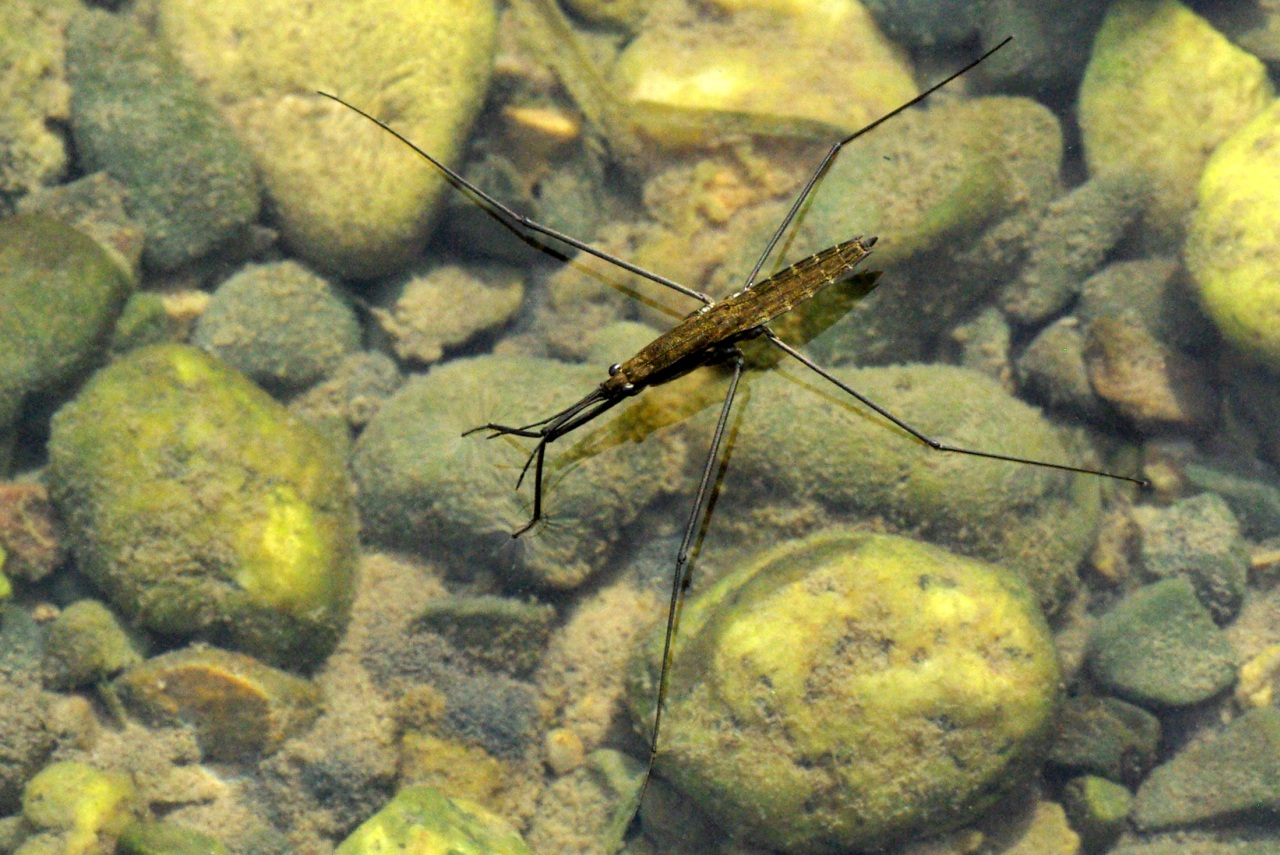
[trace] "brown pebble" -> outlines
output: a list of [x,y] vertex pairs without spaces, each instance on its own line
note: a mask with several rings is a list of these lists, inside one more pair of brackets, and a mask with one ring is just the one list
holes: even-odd
[[46,489],[41,484],[10,482],[0,484],[0,545],[5,553],[4,572],[9,577],[36,581],[47,575],[61,563],[65,555],[56,527],[54,512]]
[[162,725],[187,724],[193,727],[201,749],[206,759],[235,759],[272,753],[287,738],[307,729],[319,714],[320,692],[310,681],[271,667],[245,655],[206,647],[194,647],[154,657],[127,671],[113,683],[128,708],[150,723]]
[[1219,402],[1209,371],[1203,364],[1163,344],[1147,330],[1136,323],[1111,317],[1101,317],[1088,326],[1085,359],[1090,381],[1096,393],[1143,430],[1149,431],[1172,426],[1205,431],[1216,422]]

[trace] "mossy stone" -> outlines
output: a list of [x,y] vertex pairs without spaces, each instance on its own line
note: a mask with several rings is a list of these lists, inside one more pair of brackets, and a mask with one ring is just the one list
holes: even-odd
[[[1049,109],[1027,97],[985,97],[906,113],[842,152],[798,227],[789,257],[794,259],[830,246],[834,236],[875,235],[880,237],[869,265],[910,277],[910,284],[880,289],[874,300],[859,304],[812,345],[809,352],[828,364],[883,364],[925,360],[933,341],[970,315],[1000,284],[1002,273],[1010,280],[1017,274],[1008,259],[1021,257],[1026,234],[1039,211],[1059,192],[1063,144],[1060,123]],[[775,224],[769,221],[767,228],[739,242],[737,256],[726,263],[708,288],[715,294],[736,291]],[[980,271],[961,257],[966,253],[981,253]],[[1002,227],[1016,222],[1016,248]],[[939,264],[949,271],[945,277],[932,272]]]
[[1057,718],[1053,743],[1049,751],[1048,761],[1054,766],[1074,772],[1085,772],[1135,786],[1154,764],[1158,756],[1162,731],[1159,718],[1141,708],[1112,697],[1082,696],[1066,700]]
[[1088,642],[1088,664],[1096,680],[1111,692],[1139,704],[1160,708],[1184,706],[1207,700],[1230,686],[1236,680],[1236,658],[1233,646],[1214,623],[1208,610],[1199,601],[1192,583],[1184,577],[1174,577],[1131,592],[1097,623]]
[[126,279],[103,250],[85,234],[60,221],[42,215],[26,214],[0,220],[0,414],[17,415],[23,397],[32,392],[48,390],[73,379],[101,354],[130,289]]
[[1079,833],[1085,850],[1089,852],[1103,852],[1125,830],[1128,816],[1133,804],[1133,796],[1126,787],[1105,778],[1094,776],[1081,776],[1067,783],[1063,793],[1063,805],[1072,827]]
[[1095,39],[1091,58],[1082,81],[1079,98],[1079,116],[1086,161],[1093,176],[1120,174],[1146,182],[1149,198],[1145,225],[1158,246],[1173,247],[1181,240],[1184,216],[1194,204],[1196,183],[1210,151],[1269,105],[1274,93],[1262,61],[1237,47],[1192,10],[1176,0],[1123,0],[1112,4]]
[[372,277],[400,269],[421,250],[431,229],[436,204],[447,183],[410,150],[355,113],[314,93],[319,87],[387,120],[424,150],[446,163],[456,163],[469,125],[481,106],[490,75],[496,28],[494,0],[453,0],[447,3],[406,3],[395,0],[321,0],[300,5],[292,0],[235,0],[214,6],[200,0],[162,0],[157,5],[158,31],[229,119],[252,152],[286,245],[318,269],[350,277]]
[[1244,354],[1280,370],[1280,289],[1275,286],[1280,273],[1280,215],[1274,203],[1280,180],[1280,102],[1276,103],[1223,142],[1210,158],[1198,183],[1198,206],[1192,218],[1185,249],[1186,262],[1193,275],[1202,304],[1225,337]]
[[193,343],[245,374],[269,390],[284,394],[296,393],[333,373],[344,358],[359,350],[361,331],[353,310],[326,280],[299,264],[289,260],[257,265],[248,265],[217,287],[194,332]]
[[103,604],[95,600],[80,600],[65,608],[50,627],[45,654],[49,682],[60,689],[74,688],[100,682],[143,660],[138,643],[124,628],[113,613]]
[[56,502],[69,523],[68,536],[80,567],[129,619],[163,634],[220,641],[275,663],[304,668],[327,656],[345,625],[351,600],[357,543],[354,505],[342,460],[327,440],[241,375],[192,347],[160,344],[134,352],[99,372],[78,396],[55,415],[50,443],[49,483]]
[[1247,711],[1213,738],[1198,740],[1153,771],[1138,791],[1132,818],[1144,830],[1176,828],[1203,822],[1225,822],[1244,815],[1271,815],[1280,809],[1280,711],[1272,706]]
[[4,69],[5,98],[0,103],[0,200],[11,200],[53,183],[63,176],[69,161],[66,142],[54,127],[67,119],[70,93],[66,83],[64,51],[66,26],[79,4],[71,0],[9,0],[0,5],[0,69]]
[[377,855],[392,851],[408,855],[533,855],[520,836],[501,819],[478,805],[459,799],[450,799],[436,790],[425,787],[405,787],[384,808],[360,826],[337,847],[334,855]]
[[[1035,769],[1057,700],[1059,674],[1055,651],[1044,620],[1025,586],[1009,571],[904,538],[834,531],[784,545],[725,577],[685,606],[675,648],[658,762],[661,773],[736,836],[793,854],[877,850],[915,836],[951,829],[976,817]],[[663,637],[660,629],[635,663],[629,697],[634,719],[647,732],[652,716]]]
[[165,269],[177,267],[209,251],[257,218],[260,189],[247,151],[179,63],[136,21],[93,8],[75,15],[68,30],[67,62],[72,91],[71,127],[81,165],[88,171],[105,170],[130,189],[128,208],[147,230],[143,256],[148,263]]
[[126,705],[142,718],[159,726],[189,725],[194,730],[203,755],[214,760],[233,760],[272,753],[288,738],[306,730],[320,712],[320,690],[310,681],[265,665],[248,656],[207,647],[195,647],[159,655],[129,669],[112,684]]
[[114,328],[111,343],[111,350],[118,354],[149,345],[164,343],[173,336],[173,324],[161,297],[153,292],[140,292],[134,294],[126,301]]
[[129,826],[119,838],[116,855],[230,855],[227,849],[220,841],[199,832],[167,822],[138,822]]

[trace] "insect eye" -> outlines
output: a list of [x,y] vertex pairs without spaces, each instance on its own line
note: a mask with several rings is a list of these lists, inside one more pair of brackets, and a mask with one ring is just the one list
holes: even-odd
[[622,392],[627,394],[631,394],[635,392],[637,387],[632,383],[626,383],[622,388]]
[[610,365],[608,369],[608,373],[610,377],[614,376],[620,371],[621,367],[621,363],[615,363]]

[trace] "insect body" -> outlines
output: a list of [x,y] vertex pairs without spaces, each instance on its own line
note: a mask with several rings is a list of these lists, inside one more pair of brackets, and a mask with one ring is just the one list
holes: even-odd
[[513,535],[519,537],[541,519],[544,460],[547,445],[611,409],[616,404],[648,387],[665,383],[702,366],[741,360],[738,342],[763,335],[774,336],[764,324],[815,296],[819,291],[849,278],[858,264],[868,256],[877,239],[857,237],[808,257],[719,302],[709,302],[626,361],[609,367],[609,378],[581,400],[546,420],[519,427],[490,423],[467,432],[490,431],[492,436],[513,435],[539,439],[521,475],[522,480],[531,462],[535,467],[535,494],[532,519]]

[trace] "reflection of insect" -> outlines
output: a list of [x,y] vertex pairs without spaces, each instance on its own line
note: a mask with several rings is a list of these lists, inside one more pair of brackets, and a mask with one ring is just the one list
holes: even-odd
[[549,444],[583,426],[645,388],[665,383],[704,365],[728,365],[732,373],[676,560],[654,718],[649,732],[650,756],[639,795],[642,800],[656,757],[672,649],[683,593],[689,585],[688,553],[704,512],[744,361],[739,342],[762,337],[931,449],[1123,480],[1145,486],[1146,481],[1104,471],[953,446],[932,439],[847,385],[779,338],[767,323],[833,285],[847,282],[864,293],[874,286],[877,273],[855,274],[854,269],[869,254],[877,239],[857,237],[817,253],[758,282],[757,275],[843,146],[919,102],[986,59],[1010,41],[1006,39],[984,55],[911,100],[833,145],[795,200],[737,293],[720,302],[519,214],[475,186],[384,123],[332,95],[322,94],[374,122],[438,168],[456,188],[465,193],[493,218],[520,237],[542,234],[702,302],[702,306],[625,362],[610,366],[608,378],[576,403],[544,419],[520,426],[489,423],[466,432],[489,431],[489,438],[510,435],[537,440],[517,480],[517,489],[533,467],[534,495],[532,518],[512,536],[519,537],[541,520],[545,453]]

